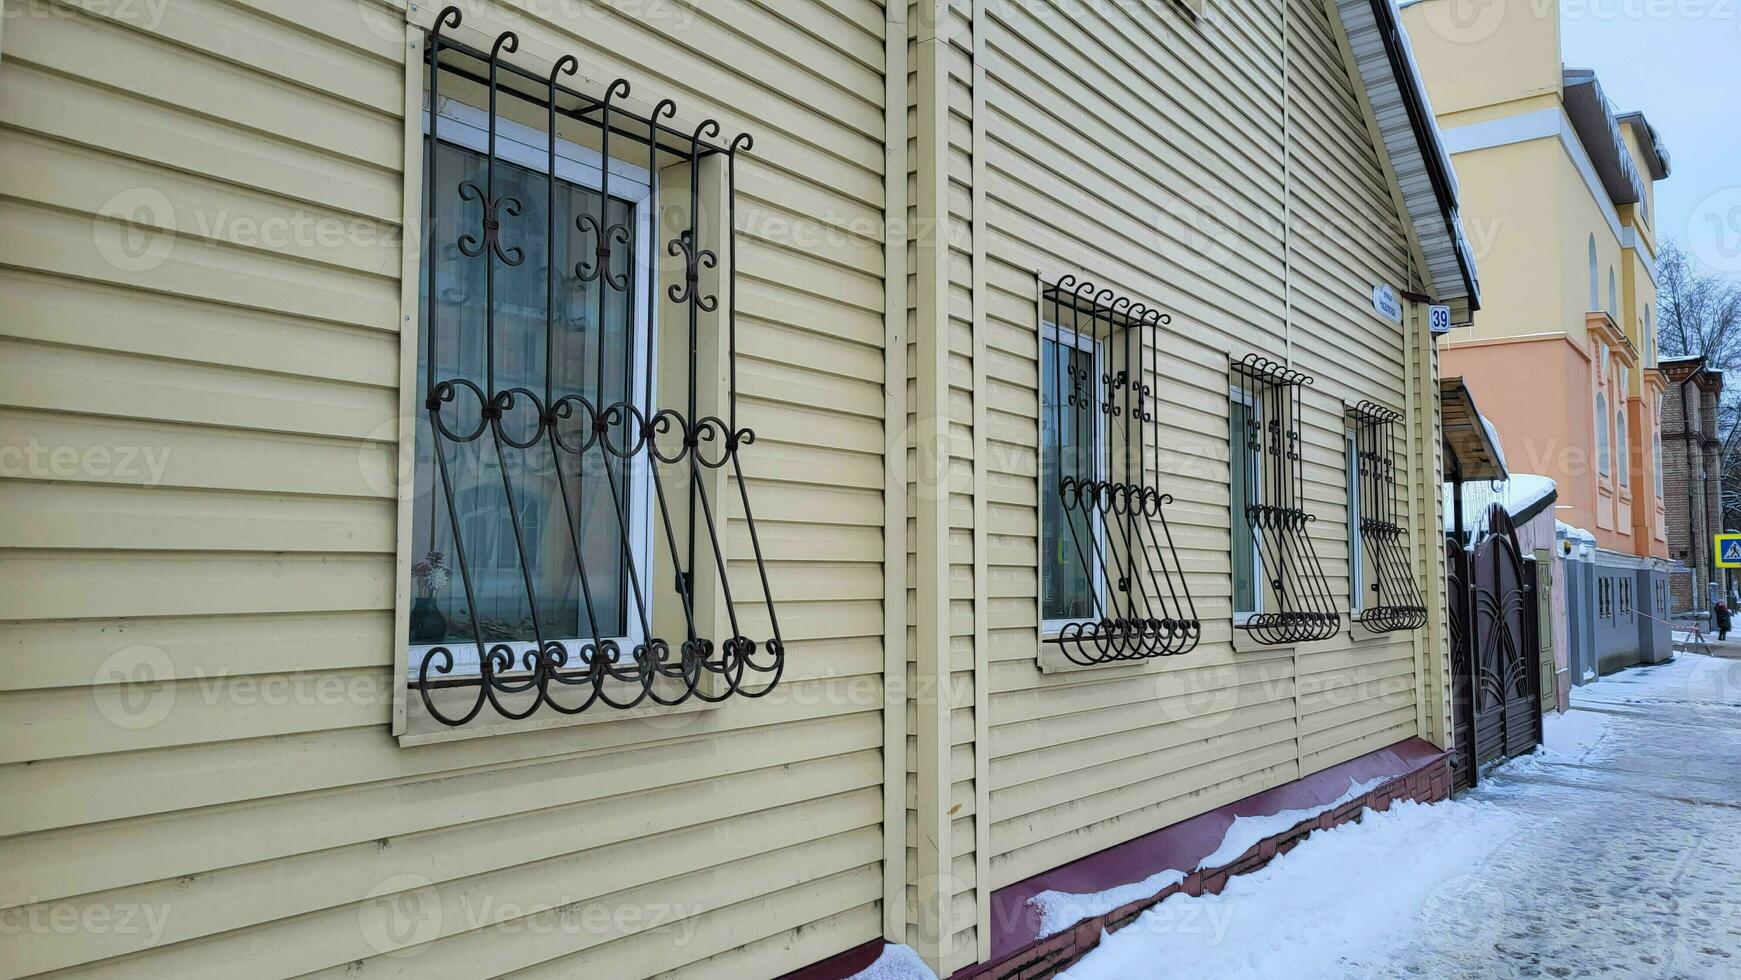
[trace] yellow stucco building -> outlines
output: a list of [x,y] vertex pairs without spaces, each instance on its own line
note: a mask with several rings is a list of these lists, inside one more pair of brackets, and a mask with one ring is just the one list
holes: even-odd
[[1462,376],[1501,435],[1511,470],[1553,477],[1558,487],[1558,520],[1593,533],[1597,550],[1590,582],[1593,628],[1586,636],[1572,623],[1570,680],[1579,684],[1595,670],[1667,655],[1667,536],[1661,422],[1668,383],[1658,365],[1653,184],[1669,175],[1669,154],[1643,113],[1615,111],[1593,72],[1563,66],[1558,4],[1463,4],[1448,0],[1416,0],[1402,7],[1437,118],[1460,180],[1465,224],[1484,273],[1486,304],[1471,326],[1454,330],[1441,348],[1445,376]]

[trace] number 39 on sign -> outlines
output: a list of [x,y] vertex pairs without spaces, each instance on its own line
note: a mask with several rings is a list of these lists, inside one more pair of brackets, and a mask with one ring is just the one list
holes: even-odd
[[1432,305],[1427,308],[1430,333],[1435,336],[1449,333],[1452,326],[1451,313],[1449,306],[1437,305]]

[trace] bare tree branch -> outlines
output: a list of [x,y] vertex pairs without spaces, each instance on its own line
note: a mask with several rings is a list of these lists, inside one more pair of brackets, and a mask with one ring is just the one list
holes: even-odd
[[[1676,242],[1664,242],[1658,254],[1658,343],[1662,356],[1704,356],[1707,370],[1725,373],[1741,368],[1741,282],[1702,273]],[[1723,519],[1725,527],[1741,527],[1741,385],[1725,388],[1718,406],[1717,429],[1720,446]]]

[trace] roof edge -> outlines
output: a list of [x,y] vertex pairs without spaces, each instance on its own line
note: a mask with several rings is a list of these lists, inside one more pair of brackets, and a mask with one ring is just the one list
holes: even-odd
[[1428,267],[1422,270],[1431,283],[1430,289],[1440,301],[1465,300],[1471,312],[1480,308],[1479,276],[1473,253],[1461,221],[1457,181],[1421,76],[1394,0],[1333,0],[1354,60],[1358,83],[1363,87],[1398,182],[1402,187],[1406,216],[1413,225]]
[[1648,120],[1643,112],[1635,110],[1618,114],[1616,118],[1620,124],[1631,126],[1638,131],[1640,147],[1645,151],[1652,180],[1664,180],[1672,173],[1670,154],[1656,129]]

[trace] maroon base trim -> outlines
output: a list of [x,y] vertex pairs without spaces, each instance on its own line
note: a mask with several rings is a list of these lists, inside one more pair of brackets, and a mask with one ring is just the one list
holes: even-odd
[[879,938],[852,948],[782,976],[777,980],[842,980],[866,969],[880,957],[882,950],[887,944],[886,940]]
[[[1253,795],[1003,888],[992,893],[992,959],[957,972],[950,980],[1027,980],[1055,975],[1097,946],[1103,932],[1115,932],[1173,893],[1218,894],[1231,876],[1258,870],[1314,832],[1356,819],[1367,806],[1383,812],[1394,800],[1438,801],[1450,796],[1449,754],[1416,737],[1294,781]],[[1035,940],[1040,920],[1027,899],[1048,890],[1091,894],[1144,879],[1162,871],[1194,869],[1221,844],[1235,817],[1272,815],[1284,810],[1320,808],[1346,793],[1351,785],[1382,778],[1388,780],[1369,792],[1258,843],[1226,866],[1190,871],[1183,882],[1042,940]]]
[[[1411,738],[1292,782],[1272,788],[1104,850],[998,890],[991,896],[992,959],[957,972],[950,980],[1031,980],[1059,973],[1098,945],[1102,932],[1114,932],[1172,894],[1220,893],[1231,876],[1256,870],[1291,849],[1312,832],[1354,820],[1367,806],[1383,812],[1394,800],[1438,801],[1450,796],[1449,754],[1418,738]],[[1103,915],[1085,920],[1057,935],[1036,941],[1040,919],[1027,900],[1048,889],[1080,894],[1094,893],[1145,879],[1162,871],[1193,869],[1220,846],[1234,818],[1321,807],[1347,792],[1350,785],[1383,778],[1387,781],[1363,795],[1260,842],[1226,866],[1191,871],[1182,883]],[[840,980],[861,971],[877,959],[885,943],[879,938],[789,974],[781,980]]]

